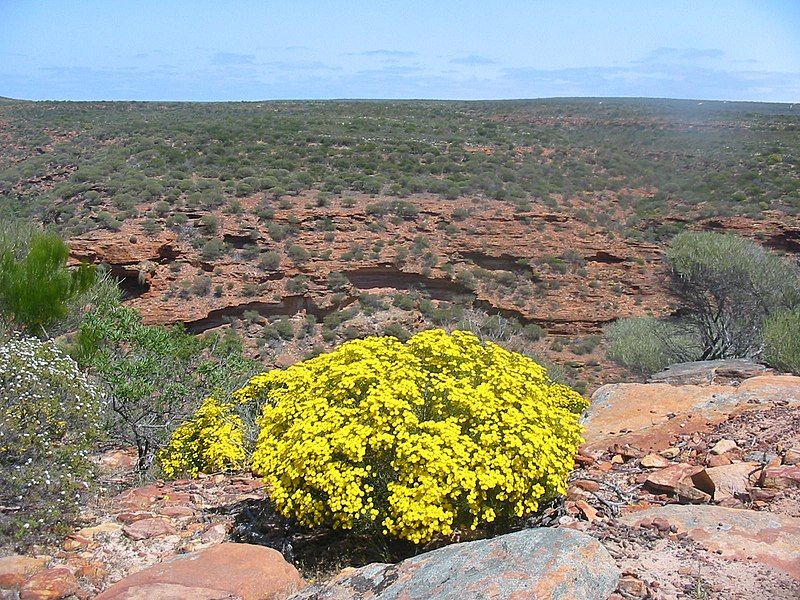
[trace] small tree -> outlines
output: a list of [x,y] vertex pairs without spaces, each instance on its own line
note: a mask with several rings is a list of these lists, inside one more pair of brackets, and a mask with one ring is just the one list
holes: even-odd
[[149,468],[155,455],[176,426],[207,397],[213,394],[222,396],[242,383],[256,370],[256,364],[243,357],[241,343],[231,340],[222,340],[216,336],[195,337],[178,328],[144,325],[139,314],[133,309],[117,306],[105,312],[90,314],[80,326],[75,354],[81,364],[87,367],[104,382],[113,416],[110,431],[120,441],[135,445],[138,452],[138,466],[141,471]]
[[763,351],[763,329],[766,316],[778,310],[791,308],[800,302],[800,282],[796,269],[786,261],[766,251],[757,244],[733,235],[704,232],[684,232],[674,238],[667,251],[667,259],[670,267],[671,287],[680,304],[679,313],[682,323],[691,331],[697,334],[702,349],[698,359],[704,360],[734,357],[751,358],[760,356]]
[[89,265],[82,265],[74,269],[67,268],[68,248],[58,236],[48,233],[35,233],[27,244],[0,244],[0,313],[17,326],[37,335],[46,334],[46,327],[67,316],[71,301],[92,287],[96,280],[94,268]]

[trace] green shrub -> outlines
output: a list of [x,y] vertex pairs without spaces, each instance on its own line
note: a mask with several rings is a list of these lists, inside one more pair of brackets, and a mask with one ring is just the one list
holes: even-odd
[[69,314],[70,302],[89,290],[96,281],[95,269],[87,264],[74,269],[67,268],[68,248],[57,235],[46,233],[35,233],[27,244],[21,241],[14,243],[0,239],[0,315],[20,327],[36,335],[46,333],[46,328]]
[[329,289],[336,291],[344,290],[344,289],[348,288],[350,284],[349,280],[345,274],[337,271],[333,271],[329,273],[327,280]]
[[411,334],[406,327],[401,324],[397,322],[392,322],[384,327],[383,332],[383,336],[389,336],[397,338],[399,341],[404,342],[408,340],[411,336]]
[[215,238],[208,241],[202,246],[201,255],[204,260],[214,260],[220,258],[226,250],[225,243],[220,238]]
[[274,251],[268,251],[263,254],[259,262],[259,267],[264,270],[268,271],[272,271],[276,270],[280,267],[281,259],[281,255]]
[[82,500],[92,490],[93,470],[87,454],[101,437],[102,396],[73,360],[56,348],[54,342],[17,336],[0,343],[0,506],[0,543],[19,541],[30,543],[65,533]]
[[699,360],[735,357],[754,358],[760,354],[763,342],[763,327],[766,317],[775,311],[792,308],[800,303],[800,279],[794,266],[755,243],[733,235],[704,232],[684,232],[674,238],[666,252],[671,274],[671,289],[679,301],[683,321],[696,332],[701,346]]
[[522,333],[525,338],[530,341],[537,341],[543,337],[546,333],[544,329],[537,324],[533,323],[529,323],[522,328]]
[[310,526],[325,524],[344,529],[361,528],[417,543],[492,523],[503,529],[514,519],[535,512],[543,502],[564,493],[575,453],[582,440],[579,418],[587,403],[578,393],[549,379],[544,369],[531,359],[479,340],[469,332],[430,330],[416,335],[404,344],[391,337],[373,337],[346,343],[331,353],[255,377],[234,395],[240,403],[263,406],[253,466],[268,479],[272,499],[282,513]]
[[309,278],[303,275],[299,275],[286,280],[286,289],[288,293],[295,294],[304,294],[308,289],[308,284]]
[[677,326],[652,317],[635,317],[619,320],[607,326],[604,331],[608,344],[607,354],[610,359],[642,375],[648,375],[659,371],[671,364],[696,359],[700,351],[699,340]]
[[800,375],[800,310],[778,312],[770,316],[765,323],[764,332],[764,357],[769,365],[785,371]]
[[207,235],[212,236],[216,234],[218,230],[218,220],[216,216],[212,214],[206,214],[201,217],[200,221],[200,225],[204,231]]

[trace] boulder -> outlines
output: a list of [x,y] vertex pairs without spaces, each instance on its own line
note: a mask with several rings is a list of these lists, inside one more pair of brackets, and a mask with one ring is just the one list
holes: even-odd
[[574,600],[607,598],[616,588],[621,576],[614,560],[597,540],[585,534],[568,529],[541,528],[524,530],[490,539],[455,544],[408,559],[396,565],[372,564],[343,575],[329,583],[310,587],[293,596],[291,600],[365,600],[369,599],[438,600],[465,600],[471,598],[481,598],[525,600],[530,599]]
[[150,583],[125,590],[115,597],[116,600],[229,600],[239,600],[239,597],[224,590],[194,586],[169,583]]
[[67,567],[57,567],[40,571],[25,581],[20,590],[20,600],[59,600],[76,594],[79,590],[78,582],[72,572]]
[[239,598],[243,600],[282,600],[306,585],[296,569],[284,560],[281,554],[273,549],[250,544],[222,543],[197,552],[175,556],[151,567],[132,574],[113,585],[98,596],[96,600],[170,600],[180,598],[198,598],[206,600],[214,600],[226,598]]
[[662,371],[651,376],[649,381],[653,383],[667,383],[671,385],[685,385],[689,384],[700,385],[708,383],[729,383],[733,381],[739,381],[767,373],[766,366],[743,359],[726,359],[724,360],[700,361],[674,364]]
[[763,511],[764,512],[707,505],[677,505],[673,504],[637,511],[620,517],[619,522],[631,526],[652,526],[656,520],[665,520],[679,534],[683,533],[707,550],[732,560],[753,560],[788,574],[794,578],[800,580],[800,518]]
[[168,521],[158,518],[145,518],[135,521],[123,527],[124,534],[131,539],[139,541],[162,535],[175,533],[175,529]]
[[653,492],[668,494],[677,497],[679,501],[691,503],[703,503],[708,502],[712,499],[714,492],[714,482],[708,477],[705,468],[684,463],[678,463],[652,473],[645,479],[645,486]]
[[9,556],[0,557],[0,589],[10,589],[19,587],[27,578],[35,573],[44,569],[46,563],[46,559],[19,555],[11,555]]
[[784,465],[780,466],[768,466],[764,469],[763,476],[763,487],[779,489],[790,488],[800,488],[800,465]]
[[707,468],[705,469],[706,475],[710,478],[714,485],[714,500],[719,501],[728,499],[747,492],[749,488],[757,482],[760,476],[761,470],[761,464],[745,462]]
[[726,439],[722,439],[717,442],[710,450],[711,453],[717,455],[721,455],[731,451],[738,447],[734,440]]

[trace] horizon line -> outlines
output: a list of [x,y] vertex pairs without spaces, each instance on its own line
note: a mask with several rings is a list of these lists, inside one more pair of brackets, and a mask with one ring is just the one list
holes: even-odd
[[710,98],[696,98],[657,96],[595,96],[589,95],[567,96],[507,97],[470,99],[422,97],[407,98],[399,97],[395,98],[365,97],[341,97],[319,98],[305,97],[287,98],[273,98],[254,100],[174,100],[152,99],[145,100],[135,99],[58,99],[50,98],[38,99],[20,98],[0,95],[0,101],[43,103],[141,103],[166,104],[242,104],[296,102],[421,102],[464,103],[507,102],[529,102],[555,100],[651,100],[697,102],[761,104],[788,105],[800,104],[800,100],[788,101],[754,100]]

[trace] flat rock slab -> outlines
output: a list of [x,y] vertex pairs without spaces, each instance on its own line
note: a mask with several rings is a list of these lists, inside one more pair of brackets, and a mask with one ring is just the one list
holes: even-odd
[[27,580],[20,589],[20,600],[60,600],[77,594],[79,590],[79,585],[75,577],[67,567],[56,567],[40,571]]
[[585,534],[567,529],[542,528],[525,530],[490,539],[455,544],[408,559],[396,565],[374,564],[352,571],[325,585],[310,587],[293,596],[291,600],[452,600],[539,600],[544,599],[559,600],[606,599],[616,588],[621,574],[608,551],[595,539]]
[[236,598],[243,600],[282,600],[306,585],[296,569],[285,561],[279,552],[262,546],[247,544],[223,543],[197,552],[176,556],[141,571],[132,574],[113,585],[98,596],[95,600],[170,600],[174,598],[198,598],[209,600]]
[[5,589],[10,589],[18,587],[30,576],[44,569],[47,561],[42,558],[37,558],[20,555],[12,555],[8,556],[0,557],[0,590]]
[[664,521],[677,528],[678,533],[686,532],[689,537],[710,552],[714,552],[728,559],[753,560],[788,574],[796,580],[800,580],[800,518],[767,512],[728,508],[717,506],[665,505],[631,513],[620,518],[621,523],[631,526],[650,525]]
[[763,375],[767,372],[767,368],[763,365],[744,359],[727,359],[721,360],[699,361],[675,364],[662,371],[651,376],[648,382],[655,383],[666,383],[674,385],[699,384],[716,382],[721,383],[729,383],[733,381],[739,381],[756,376]]
[[615,444],[628,444],[641,450],[656,452],[666,449],[677,435],[695,432],[726,420],[732,415],[747,410],[771,407],[778,404],[800,405],[800,377],[779,375],[763,375],[744,380],[738,385],[672,385],[665,383],[638,384],[634,383],[612,384],[602,386],[592,395],[591,404],[583,423],[586,428],[584,449],[590,451],[603,451]]
[[219,589],[212,589],[201,587],[167,583],[151,583],[124,590],[115,598],[119,600],[240,600],[240,597]]

